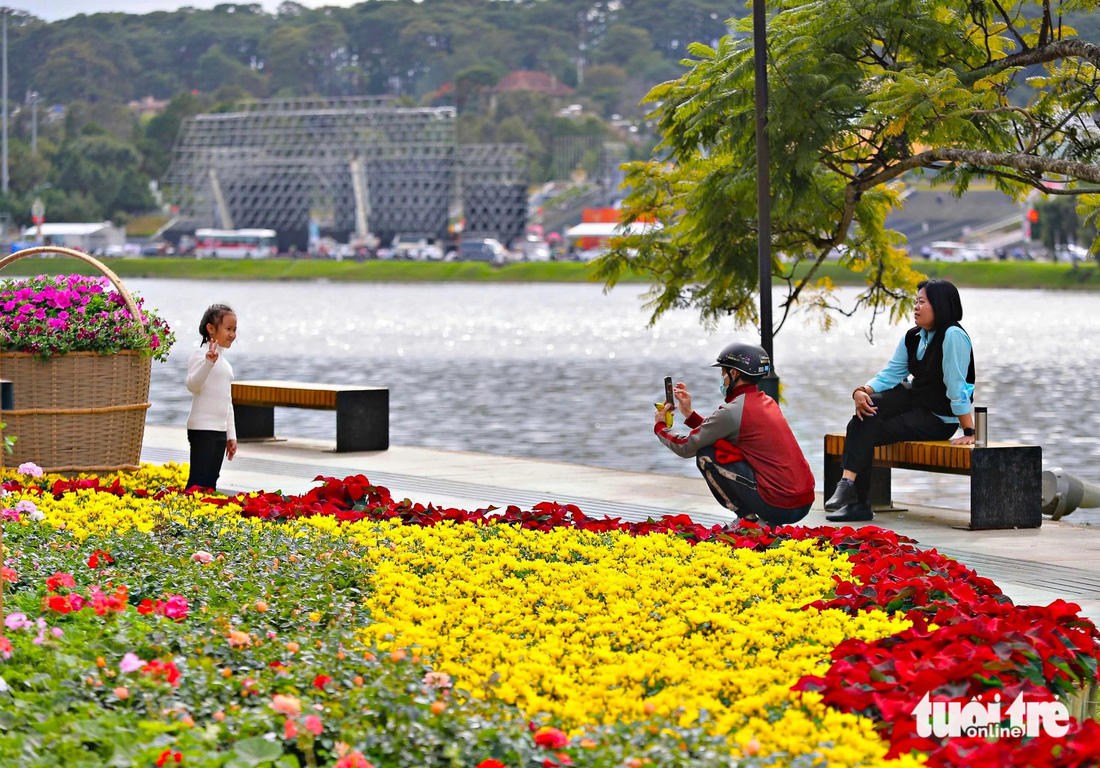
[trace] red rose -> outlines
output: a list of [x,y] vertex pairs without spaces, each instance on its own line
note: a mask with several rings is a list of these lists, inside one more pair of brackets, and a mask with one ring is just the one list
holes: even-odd
[[562,731],[556,728],[547,726],[539,730],[534,737],[535,743],[539,746],[548,749],[559,749],[565,746],[568,741],[566,734]]
[[315,688],[323,690],[325,685],[333,681],[331,676],[325,675],[317,675],[313,681],[313,685]]
[[475,768],[508,768],[505,764],[497,760],[493,759],[486,759],[479,763]]

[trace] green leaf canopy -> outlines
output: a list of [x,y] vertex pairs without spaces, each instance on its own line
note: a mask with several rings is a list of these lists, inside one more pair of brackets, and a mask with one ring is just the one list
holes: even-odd
[[[904,181],[924,173],[961,195],[975,176],[1022,200],[1035,188],[1045,193],[1078,195],[1078,208],[1088,216],[1098,208],[1100,135],[1093,121],[1100,49],[1061,25],[1048,0],[787,0],[769,3],[768,46],[769,107],[768,126],[771,155],[773,275],[789,287],[778,325],[796,305],[817,308],[827,326],[836,306],[829,281],[815,279],[816,268],[834,248],[843,253],[842,263],[865,276],[868,285],[855,302],[898,317],[908,311],[918,275],[910,266],[902,237],[885,226],[886,215],[903,205]],[[655,159],[628,165],[622,221],[654,221],[661,226],[614,240],[612,249],[598,265],[609,288],[628,270],[652,277],[652,319],[673,308],[694,308],[708,324],[731,315],[741,324],[756,322],[757,252],[755,103],[751,21],[743,20],[714,48],[694,43],[682,77],[655,87],[649,94],[662,137]],[[1064,0],[1065,11],[1092,11],[1096,0]]]

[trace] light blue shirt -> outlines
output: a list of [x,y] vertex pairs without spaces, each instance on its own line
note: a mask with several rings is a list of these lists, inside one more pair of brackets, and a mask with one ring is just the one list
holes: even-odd
[[[936,415],[946,423],[959,423],[958,416],[970,413],[974,386],[966,381],[973,344],[965,331],[957,326],[950,326],[946,331],[943,342],[943,376],[953,416]],[[910,375],[908,367],[908,352],[903,335],[889,363],[866,385],[876,392],[886,391],[907,380]],[[920,329],[916,356],[918,360],[922,360],[930,341],[934,338],[935,332]]]

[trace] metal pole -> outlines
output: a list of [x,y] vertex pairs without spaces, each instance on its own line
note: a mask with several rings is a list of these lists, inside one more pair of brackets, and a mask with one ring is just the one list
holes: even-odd
[[0,192],[7,194],[9,190],[8,139],[8,67],[7,44],[7,21],[9,12],[9,8],[2,8],[0,12],[3,16],[2,46],[3,50],[2,77],[2,96],[3,100],[2,113],[2,170],[0,170]]
[[768,93],[767,74],[766,21],[766,0],[753,0],[753,37],[755,72],[755,104],[757,155],[758,250],[759,286],[759,315],[761,338],[761,345],[772,360],[772,370],[765,379],[760,382],[760,388],[778,402],[778,377],[774,374],[775,363],[773,351],[772,288],[771,226],[769,165],[770,157],[767,126]]
[[37,110],[38,94],[34,93],[31,98],[32,114],[32,126],[31,149],[31,156],[37,156]]

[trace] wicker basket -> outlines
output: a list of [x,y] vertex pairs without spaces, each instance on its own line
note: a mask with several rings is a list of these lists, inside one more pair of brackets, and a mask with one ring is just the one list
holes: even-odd
[[[39,360],[27,352],[0,352],[0,377],[13,381],[14,410],[0,411],[0,421],[6,422],[5,433],[17,436],[14,453],[5,458],[9,465],[32,461],[48,472],[76,472],[105,473],[139,467],[151,375],[151,358],[137,351],[125,351],[115,354],[79,352]],[[71,249],[50,246],[25,249],[0,260],[0,269],[19,259],[42,253],[60,253],[90,263],[108,277],[123,298],[132,316],[144,322],[136,303],[115,274],[95,258]]]

